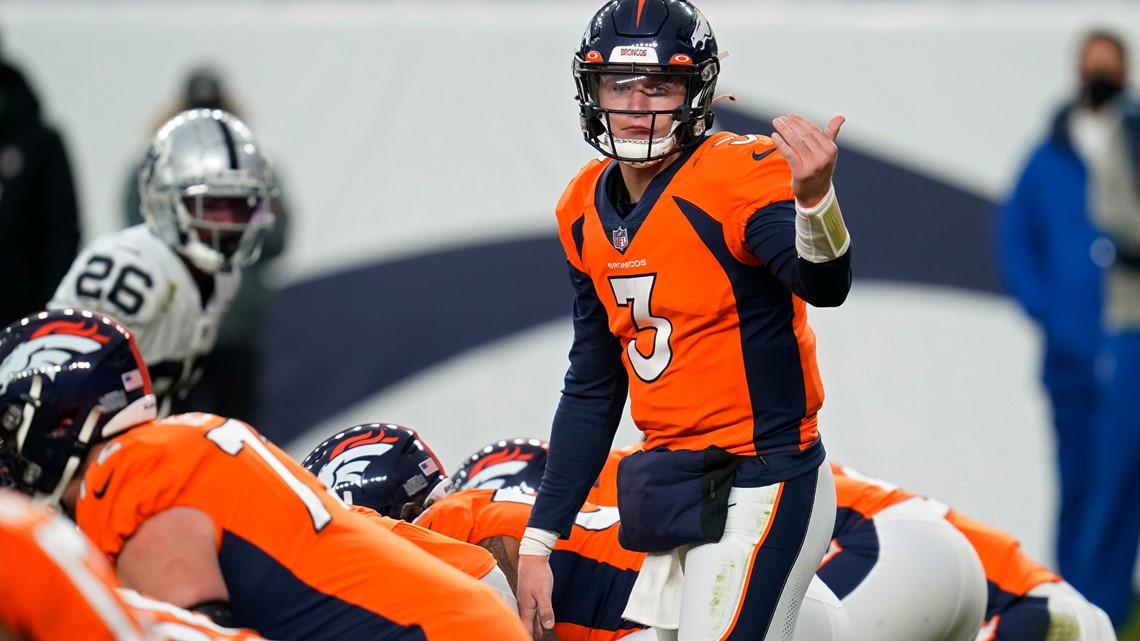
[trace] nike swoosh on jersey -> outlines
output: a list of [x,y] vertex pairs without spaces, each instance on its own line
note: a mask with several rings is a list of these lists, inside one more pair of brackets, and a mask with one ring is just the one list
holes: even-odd
[[773,152],[776,151],[776,148],[771,148],[762,153],[758,154],[754,151],[752,153],[752,157],[754,161],[759,161],[766,157]]
[[100,489],[92,491],[94,498],[98,499],[102,499],[106,492],[112,479],[114,474],[114,469],[108,475],[104,483]]

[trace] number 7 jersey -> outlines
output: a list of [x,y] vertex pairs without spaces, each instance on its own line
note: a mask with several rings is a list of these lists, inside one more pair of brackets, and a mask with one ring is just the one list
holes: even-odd
[[131,428],[109,442],[87,469],[75,512],[78,525],[110,560],[115,561],[126,543],[148,518],[172,507],[189,507],[207,514],[213,522],[218,563],[238,625],[251,628],[267,638],[319,640],[388,639],[463,641],[470,639],[523,641],[528,637],[519,620],[494,591],[350,509],[327,491],[318,479],[244,423],[209,414],[183,414]]
[[769,138],[719,133],[689,154],[683,154],[654,178],[642,198],[624,218],[618,215],[604,186],[609,179],[620,180],[619,165],[608,158],[590,162],[570,183],[556,208],[560,238],[571,267],[587,276],[605,312],[609,332],[620,342],[622,362],[628,374],[632,419],[647,437],[644,447],[699,450],[714,444],[741,456],[785,452],[796,456],[817,442],[816,415],[824,397],[815,357],[815,337],[806,320],[806,304],[768,270],[750,249],[745,230],[753,216],[786,216],[786,249],[794,259],[793,219],[787,215],[793,198],[790,169]]

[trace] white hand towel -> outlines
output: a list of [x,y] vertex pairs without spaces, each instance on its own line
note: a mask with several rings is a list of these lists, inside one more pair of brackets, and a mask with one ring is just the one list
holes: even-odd
[[679,621],[683,576],[679,549],[666,552],[649,553],[642,566],[623,614],[623,618],[634,622],[653,627],[674,630],[679,629]]

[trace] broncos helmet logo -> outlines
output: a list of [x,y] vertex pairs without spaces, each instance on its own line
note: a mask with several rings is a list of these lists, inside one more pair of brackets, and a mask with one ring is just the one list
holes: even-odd
[[505,450],[488,454],[479,458],[468,471],[467,478],[462,482],[463,489],[501,489],[510,478],[526,469],[530,465],[534,455],[530,453],[523,452],[522,448],[512,445]]
[[369,465],[393,449],[399,437],[393,436],[389,437],[380,433],[375,435],[363,434],[346,440],[338,445],[330,454],[329,461],[321,467],[317,474],[318,479],[333,492],[342,492],[341,498],[352,504],[351,487],[362,488],[365,480],[364,474]]
[[28,340],[18,345],[0,364],[0,394],[4,394],[14,376],[22,372],[31,371],[44,374],[54,382],[56,375],[62,366],[81,356],[93,353],[110,341],[110,337],[99,333],[98,325],[89,325],[85,322],[56,321],[43,326],[36,330]]

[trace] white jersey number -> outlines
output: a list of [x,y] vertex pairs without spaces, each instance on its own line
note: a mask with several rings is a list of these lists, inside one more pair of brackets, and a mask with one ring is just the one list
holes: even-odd
[[[644,382],[652,382],[659,378],[671,361],[672,354],[669,341],[672,333],[672,325],[669,319],[652,315],[651,300],[656,274],[638,276],[610,277],[609,281],[618,307],[630,307],[634,325],[639,334],[638,338],[628,343],[626,352],[635,374]],[[652,331],[653,335],[651,348],[646,357],[637,345],[644,342],[640,336],[642,331]]]
[[312,519],[315,530],[319,533],[331,520],[331,515],[316,492],[305,484],[284,465],[247,426],[240,422],[228,419],[224,424],[208,431],[206,437],[217,445],[223,451],[233,456],[237,456],[247,446],[273,470],[298,497],[307,509]]
[[[593,506],[591,511],[579,511],[574,522],[576,526],[592,531],[604,531],[618,524],[620,520],[618,509],[614,507]],[[535,495],[521,492],[517,490],[497,490],[492,497],[492,502],[508,502],[519,503],[533,506],[535,501]]]
[[127,265],[117,272],[117,276],[107,288],[104,283],[114,271],[114,264],[111,258],[95,254],[89,259],[83,272],[76,280],[76,292],[78,296],[95,299],[103,299],[105,294],[106,301],[129,316],[136,314],[141,308],[145,300],[144,292],[150,289],[154,282],[150,275],[131,265]]

